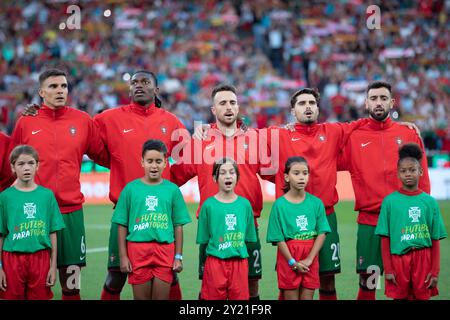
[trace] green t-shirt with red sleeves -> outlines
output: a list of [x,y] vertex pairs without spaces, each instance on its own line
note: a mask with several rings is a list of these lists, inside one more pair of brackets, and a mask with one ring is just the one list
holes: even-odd
[[13,186],[3,191],[0,195],[0,233],[4,237],[3,250],[10,252],[33,253],[45,249],[51,248],[50,234],[59,230],[66,228],[55,197],[51,190],[38,185],[36,189],[32,191],[20,191]]
[[246,199],[240,196],[234,201],[230,203],[225,203],[218,200],[213,196],[207,199],[203,204],[199,213],[197,237],[197,244],[207,244],[206,253],[209,256],[213,256],[222,259],[237,257],[242,258],[248,258],[248,252],[245,242],[256,242],[257,240],[252,208],[250,202]]
[[269,219],[266,241],[269,243],[274,243],[290,240],[308,240],[316,238],[317,235],[331,232],[330,227],[327,220],[324,206],[321,200],[310,193],[306,192],[305,198],[302,202],[297,204],[289,201],[283,196],[277,199],[273,204]]
[[426,248],[432,246],[432,240],[439,240],[447,237],[445,227],[441,215],[439,206],[436,200],[425,192],[415,195],[408,195],[395,191],[389,195],[383,200],[377,226],[374,233],[381,236],[386,236],[390,238],[391,254],[400,255],[407,253],[412,248]]
[[174,227],[183,225],[192,222],[181,192],[178,186],[167,180],[163,179],[161,183],[156,185],[150,185],[143,182],[139,178],[127,184],[120,194],[117,204],[112,217],[112,222],[127,227],[128,231],[127,240],[134,242],[146,242],[155,241],[161,243],[172,243],[174,240]]

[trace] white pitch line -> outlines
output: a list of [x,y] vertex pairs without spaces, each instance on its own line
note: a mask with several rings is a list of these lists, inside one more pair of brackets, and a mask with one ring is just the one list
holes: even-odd
[[100,248],[96,248],[88,249],[85,251],[88,253],[95,253],[104,252],[108,251],[108,247],[98,247]]

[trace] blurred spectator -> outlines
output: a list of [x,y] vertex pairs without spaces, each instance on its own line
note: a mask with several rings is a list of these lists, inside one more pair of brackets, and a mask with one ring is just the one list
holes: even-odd
[[[77,1],[82,13],[80,30],[59,29],[60,24],[70,16],[66,11],[68,4],[61,1],[16,0],[0,2],[0,129],[9,132],[25,103],[40,101],[37,95],[37,76],[44,68],[53,66],[66,68],[71,77],[72,105],[93,114],[128,102],[127,78],[134,70],[145,68],[157,72],[164,107],[177,114],[188,129],[192,131],[194,121],[210,121],[210,91],[219,81],[235,84],[239,90],[242,113],[252,126],[262,127],[289,121],[289,96],[302,86],[317,87],[321,93],[321,121],[349,121],[364,115],[365,90],[369,81],[384,79],[392,83],[396,100],[396,110],[401,120],[416,122],[423,132],[426,148],[434,152],[450,152],[449,132],[450,78],[448,67],[450,37],[449,28],[450,1],[437,0],[395,1],[373,1],[381,7],[381,30],[370,30],[366,27],[367,7],[361,0],[350,0],[337,2],[280,0],[179,1],[171,0],[141,1]],[[109,18],[104,15],[105,9],[112,10]]]

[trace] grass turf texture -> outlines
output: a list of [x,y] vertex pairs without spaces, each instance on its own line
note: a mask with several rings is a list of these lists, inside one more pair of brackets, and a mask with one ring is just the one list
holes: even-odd
[[[112,213],[112,206],[106,205],[102,206],[86,205],[84,209],[87,244],[87,267],[82,269],[81,286],[81,299],[99,300],[106,275],[107,251],[109,232],[109,226]],[[338,299],[355,300],[358,289],[358,277],[355,271],[356,233],[356,214],[353,210],[353,202],[340,202],[336,208],[341,245],[341,266],[342,272],[336,276],[336,286]],[[183,299],[196,300],[202,283],[198,279],[198,247],[195,243],[196,236],[197,222],[195,215],[197,204],[187,205],[194,221],[184,227],[184,269],[180,276],[180,281],[183,293]],[[278,298],[277,280],[274,268],[276,256],[276,247],[265,243],[268,219],[272,203],[265,203],[261,217],[259,221],[262,244],[262,254],[263,276],[259,283],[259,290],[261,299],[273,300]],[[450,239],[441,240],[441,270],[439,280],[439,289],[440,295],[432,299],[450,300]],[[447,232],[450,232],[450,201],[441,201],[440,206]],[[131,287],[127,282],[120,299],[133,299]],[[381,289],[376,292],[377,299],[386,299],[384,295],[384,276],[381,282]],[[61,296],[59,282],[53,289],[55,299],[59,300]],[[318,299],[318,291],[316,290],[315,299]]]

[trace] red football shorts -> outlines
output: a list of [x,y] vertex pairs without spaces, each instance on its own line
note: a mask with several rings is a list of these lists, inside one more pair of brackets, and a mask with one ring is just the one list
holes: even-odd
[[46,286],[46,281],[50,266],[50,250],[41,250],[34,253],[23,253],[2,251],[2,257],[3,269],[5,273],[7,285],[6,291],[0,291],[0,299],[13,300],[48,300],[52,299],[53,295],[51,288]]
[[174,242],[169,244],[165,243],[151,242],[132,242],[128,241],[127,243],[128,257],[131,263],[132,271],[128,276],[128,280],[129,284],[144,284],[151,280],[155,277],[165,282],[172,283],[173,279],[173,266],[175,251],[175,247]]
[[248,259],[240,258],[220,259],[213,256],[207,256],[205,263],[201,291],[201,299],[208,300],[249,300],[248,275]]
[[[276,268],[278,280],[278,288],[285,290],[293,290],[301,287],[309,289],[317,289],[320,287],[319,272],[319,266],[318,257],[316,256],[310,266],[310,270],[306,273],[298,273],[291,268],[279,250],[278,249],[277,256]],[[315,239],[309,240],[288,240],[286,243],[291,254],[296,261],[304,260],[309,254],[313,246]]]
[[438,295],[438,288],[430,289],[426,288],[429,283],[425,283],[426,277],[431,271],[431,248],[424,248],[422,249],[414,249],[403,255],[391,255],[392,267],[396,278],[397,286],[390,281],[385,280],[385,292],[386,296],[395,299],[402,299],[411,298],[421,300],[427,300],[432,296]]

